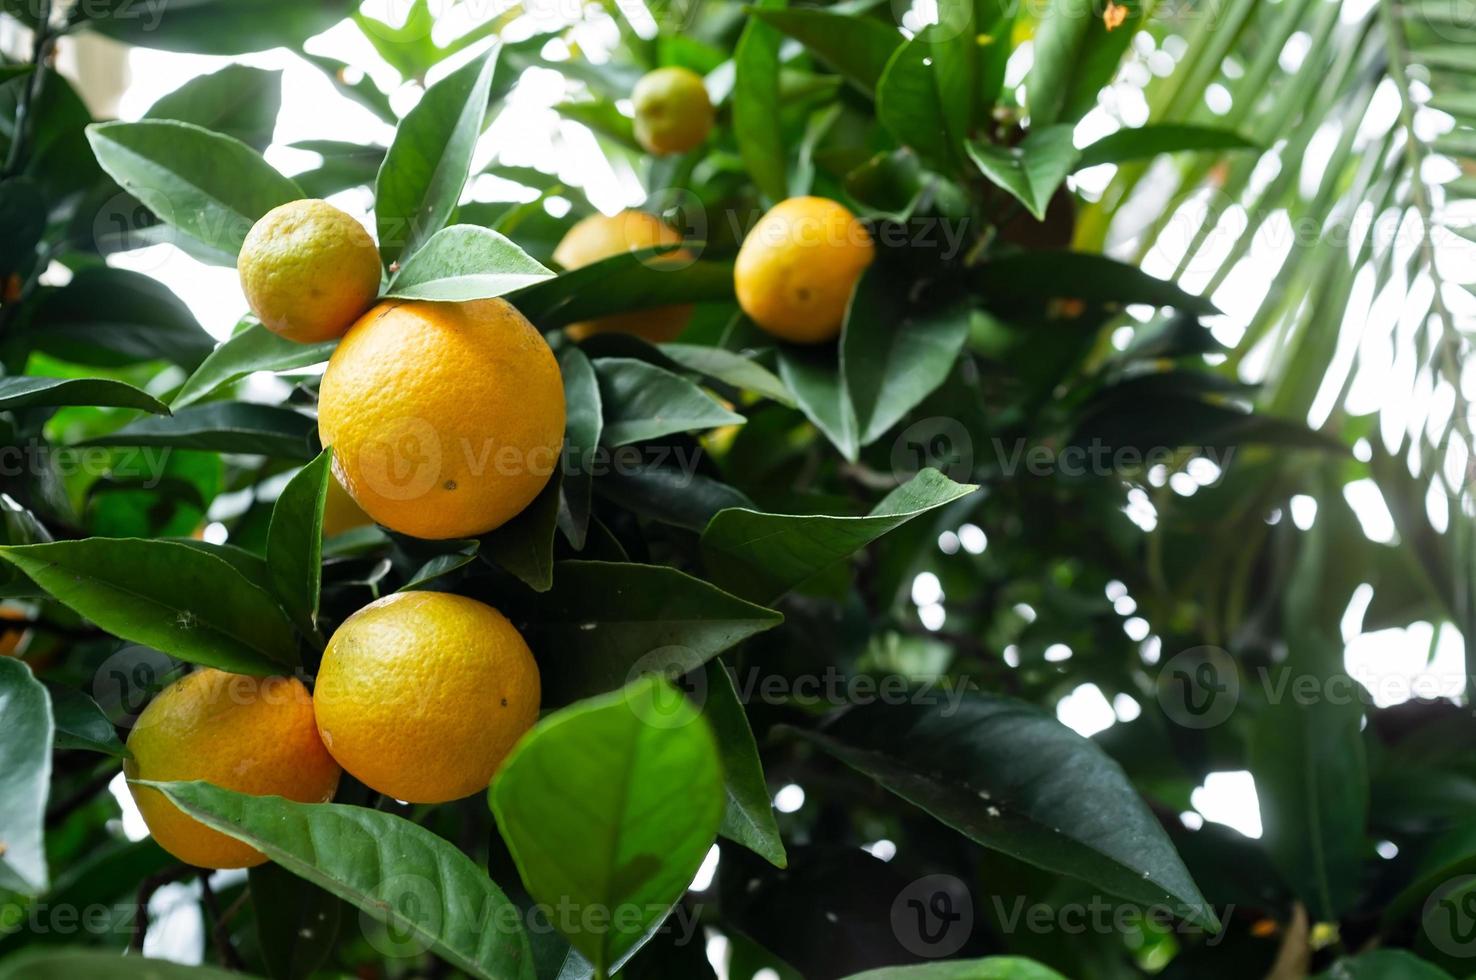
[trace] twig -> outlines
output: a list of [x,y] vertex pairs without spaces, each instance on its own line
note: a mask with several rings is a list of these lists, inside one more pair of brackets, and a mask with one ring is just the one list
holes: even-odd
[[148,906],[153,894],[160,888],[197,872],[196,868],[184,864],[180,864],[144,879],[139,888],[135,899],[136,911],[133,934],[130,945],[137,952],[142,953],[149,923]]
[[[239,971],[244,969],[244,963],[234,946],[229,931],[229,917],[222,914],[217,897],[209,881],[211,871],[200,868],[198,878],[201,886],[202,902],[212,922],[212,937],[222,964],[226,968]],[[238,907],[240,903],[239,899],[232,908]]]
[[28,132],[31,105],[40,88],[45,69],[45,61],[55,37],[50,28],[51,0],[40,0],[32,54],[33,70],[30,77],[26,79],[17,104],[13,137],[7,157],[4,172],[6,177],[15,176],[24,158],[24,149]]

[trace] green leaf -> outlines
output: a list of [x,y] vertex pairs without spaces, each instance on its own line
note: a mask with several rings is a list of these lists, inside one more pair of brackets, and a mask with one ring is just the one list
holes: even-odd
[[1108,81],[1136,27],[1127,23],[1108,33],[1097,8],[1090,0],[1048,0],[1034,34],[1034,60],[1026,81],[1026,100],[1032,127],[1043,127],[1058,123],[1073,123],[1090,107],[1082,105],[1084,92],[1089,89],[1093,101],[1100,87]]
[[875,89],[889,59],[904,40],[901,34],[882,20],[849,13],[838,13],[815,9],[767,9],[759,5],[752,9],[753,16],[799,41],[823,61],[869,94]]
[[457,204],[470,171],[472,155],[484,123],[496,59],[496,50],[467,64],[430,87],[419,102],[401,120],[376,181],[375,195],[378,238],[386,265],[413,254],[446,225]]
[[1338,960],[1330,970],[1318,976],[1317,980],[1452,980],[1451,974],[1423,960],[1409,952],[1399,949],[1381,949]]
[[116,730],[98,704],[89,696],[64,685],[47,682],[46,686],[50,697],[55,727],[55,748],[74,749],[98,752],[122,758],[130,754],[118,737]]
[[428,561],[408,577],[407,583],[395,591],[400,592],[423,590],[433,582],[469,564],[476,559],[480,551],[481,543],[475,538],[456,542],[460,546],[454,551],[438,555]]
[[781,614],[736,597],[670,566],[588,561],[563,561],[556,564],[552,590],[531,596],[525,611],[527,636],[539,658],[545,706],[560,706],[578,698],[611,691],[629,682],[652,653],[673,675],[694,669],[745,639],[781,624]]
[[695,708],[663,679],[649,677],[604,697],[577,704],[543,719],[514,749],[489,791],[491,806],[528,891],[537,901],[552,906],[602,910],[610,927],[566,931],[569,942],[593,964],[599,977],[610,974],[636,949],[684,893],[713,842],[723,808],[720,764],[712,733]]
[[254,454],[301,460],[313,459],[315,453],[311,444],[316,432],[315,419],[287,408],[242,402],[214,402],[182,408],[169,417],[140,419],[108,435],[88,440],[87,445],[156,446],[229,453]]
[[15,658],[0,657],[0,715],[4,720],[4,737],[0,739],[0,888],[28,895],[38,895],[50,889],[44,841],[44,820],[50,780],[53,727],[51,704],[45,688],[32,676],[29,666]]
[[189,123],[235,138],[261,152],[271,143],[281,102],[282,72],[264,70],[241,65],[230,65],[214,73],[195,77],[174,91],[159,98],[144,114],[145,119],[163,119]]
[[1054,873],[1076,878],[1108,893],[1145,906],[1163,908],[1214,929],[1219,924],[1163,830],[1118,764],[1098,747],[1032,706],[1009,698],[955,690],[905,704],[876,702],[851,708],[820,732],[799,732],[803,737],[978,843]]
[[845,980],[1066,980],[1062,975],[1033,961],[1021,958],[1000,956],[976,960],[930,963],[911,966],[883,968],[853,975]]
[[[758,17],[752,17],[744,27],[734,51],[735,74],[732,95],[732,122],[735,138],[746,169],[762,194],[773,204],[788,197],[787,155],[781,120],[779,86],[781,33]],[[787,0],[757,0],[757,8],[769,11],[782,10]]]
[[538,592],[545,592],[552,586],[554,539],[557,528],[561,495],[561,479],[556,473],[535,499],[517,516],[482,539],[481,554]]
[[1183,311],[1209,315],[1219,312],[1207,297],[1190,294],[1174,284],[1151,276],[1134,266],[1092,253],[1039,251],[1021,253],[992,260],[975,268],[973,282],[976,292],[987,301],[1014,300],[1044,301],[1059,298],[1116,306],[1139,304],[1174,307]]
[[304,636],[316,637],[321,584],[323,516],[329,481],[334,479],[330,470],[332,449],[326,449],[313,461],[301,469],[285,486],[273,507],[267,538],[266,559],[273,589],[278,600]]
[[1024,204],[1037,221],[1044,221],[1048,204],[1069,173],[1077,168],[1078,152],[1073,143],[1073,127],[1067,124],[1032,129],[1018,147],[1007,147],[981,141],[972,141],[967,144],[968,155],[988,179]]
[[200,549],[169,541],[96,538],[0,548],[0,557],[19,568],[54,598],[116,637],[153,647],[183,660],[239,673],[267,676],[297,663],[296,639],[289,619],[274,600],[228,561]]
[[324,0],[308,4],[297,0],[253,0],[248,4],[237,0],[193,0],[189,3],[159,9],[121,0],[109,16],[98,16],[88,23],[95,30],[133,45],[195,54],[234,55],[280,47],[298,49],[309,38],[337,24],[348,15],[353,5],[346,0]]
[[336,896],[297,877],[275,864],[268,863],[249,869],[249,886],[261,953],[272,980],[304,980],[324,965],[335,946],[342,916],[342,903]]
[[582,551],[586,541],[591,511],[595,456],[598,450],[603,426],[603,412],[597,375],[590,361],[579,348],[571,345],[562,349],[558,354],[563,380],[566,406],[565,451],[558,522],[565,535],[576,550]]
[[848,308],[840,342],[840,361],[846,395],[855,414],[860,446],[875,442],[947,379],[969,334],[969,309],[960,303],[947,301],[925,290],[916,302],[908,285],[875,263],[863,275]]
[[759,363],[755,358],[721,348],[694,344],[668,343],[659,345],[661,352],[673,361],[687,369],[744,390],[752,391],[785,405],[794,406],[793,397],[779,377]]
[[132,952],[101,950],[31,948],[0,962],[0,980],[92,980],[97,977],[112,980],[241,980],[241,973],[197,965],[184,965],[165,960],[148,958]]
[[258,323],[253,323],[230,338],[210,353],[174,396],[170,404],[176,410],[199,401],[225,385],[259,371],[287,371],[328,361],[336,346],[337,340],[316,344],[301,344],[279,336]]
[[782,346],[777,350],[779,375],[785,385],[793,394],[800,409],[821,431],[848,461],[855,462],[859,448],[859,437],[855,412],[847,395],[839,366],[838,349]]
[[678,260],[666,262],[655,257],[673,248],[664,246],[624,253],[563,273],[518,291],[507,298],[541,330],[547,331],[570,324],[614,314],[689,303],[731,301],[733,297],[732,263],[701,261],[685,264]]
[[771,601],[817,573],[838,562],[915,517],[974,492],[978,487],[955,483],[934,469],[924,469],[916,477],[892,491],[867,517],[774,514],[742,509],[728,509],[716,515],[703,533],[701,541],[705,567],[714,582],[740,596],[757,601]]
[[28,177],[21,176],[0,181],[0,226],[6,229],[4,240],[0,242],[0,277],[28,269],[35,260],[36,247],[44,233],[47,220],[47,207],[40,185]]
[[787,867],[787,857],[775,816],[753,732],[728,670],[721,660],[713,659],[705,667],[706,690],[701,712],[713,730],[721,757],[726,802],[720,827],[722,836],[742,844],[780,869]]
[[158,414],[169,415],[168,407],[140,389],[123,382],[102,378],[60,378],[19,376],[0,378],[0,411],[40,407],[91,406],[132,408]]
[[482,980],[533,980],[531,953],[521,914],[480,867],[451,843],[401,817],[359,806],[335,804],[307,804],[237,793],[202,782],[140,782],[160,790],[181,809],[215,829],[257,848],[286,870],[357,906],[364,914],[431,950],[454,967]]
[[[973,129],[979,98],[977,89],[978,49],[971,8],[967,12],[968,24],[933,24],[891,52],[876,87],[877,117],[900,142],[915,149],[922,156],[949,166],[962,166],[964,145]],[[944,12],[965,10],[965,3],[942,6]]]
[[1165,153],[1208,150],[1260,149],[1259,145],[1231,130],[1190,124],[1159,123],[1135,128],[1124,128],[1100,139],[1081,150],[1075,169],[1139,160]]
[[214,349],[214,339],[202,329],[187,306],[162,283],[138,272],[105,267],[91,267],[79,271],[67,286],[43,293],[27,318],[27,340],[38,350],[77,364],[113,367],[155,360],[167,360],[192,370]]
[[731,412],[691,382],[680,376],[645,362],[629,358],[602,358],[595,363],[604,415],[602,442],[608,446],[615,447],[677,433],[743,423],[744,417]]
[[188,123],[160,120],[92,124],[86,134],[103,169],[166,223],[195,238],[230,255],[236,255],[253,223],[272,208],[305,197],[295,183],[272,168],[255,150],[240,141]]
[[560,103],[553,107],[560,115],[587,127],[595,133],[611,139],[620,146],[635,153],[645,152],[634,136],[634,127],[631,118],[623,114],[615,103],[607,99],[595,97]]
[[386,295],[391,298],[411,300],[461,301],[498,297],[553,276],[552,272],[530,257],[512,241],[497,232],[470,225],[454,225],[437,232],[407,260],[392,281]]

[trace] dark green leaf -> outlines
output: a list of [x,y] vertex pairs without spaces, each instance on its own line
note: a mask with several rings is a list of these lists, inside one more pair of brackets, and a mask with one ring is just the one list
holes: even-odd
[[45,230],[47,215],[46,205],[40,185],[30,178],[21,176],[0,181],[0,226],[7,230],[0,244],[0,279],[13,273],[28,269],[35,259],[36,247]]
[[1060,298],[1116,306],[1143,304],[1158,307],[1167,306],[1206,315],[1218,312],[1208,298],[1187,293],[1174,284],[1151,276],[1136,267],[1099,255],[1087,253],[1042,251],[1022,253],[996,259],[979,266],[974,273],[974,287],[986,303],[1001,300],[1045,301]]
[[50,888],[44,841],[44,820],[51,773],[53,726],[51,704],[44,687],[32,677],[30,668],[18,659],[0,656],[0,718],[4,718],[4,737],[0,739],[0,888],[33,896]]
[[281,102],[282,72],[264,70],[241,65],[230,65],[214,73],[196,77],[156,101],[144,115],[145,119],[163,119],[189,123],[235,138],[261,152],[271,143]]
[[171,407],[178,409],[198,401],[225,385],[258,371],[286,371],[328,361],[338,341],[330,341],[318,344],[303,344],[288,340],[268,330],[258,323],[253,323],[233,336],[209,354],[171,400]]
[[561,478],[556,473],[535,499],[517,516],[482,539],[481,554],[537,591],[545,593],[552,585],[554,539],[557,528],[561,495]]
[[162,120],[94,124],[87,129],[88,138],[103,169],[164,222],[219,250],[235,256],[254,222],[272,208],[305,197],[295,183],[272,168],[255,150],[238,140],[186,123]]
[[184,965],[165,960],[146,958],[131,951],[126,955],[120,951],[39,948],[25,951],[0,963],[0,980],[93,980],[100,977],[109,980],[241,980],[242,974],[198,965]]
[[552,277],[553,273],[531,258],[510,240],[494,231],[469,225],[455,225],[438,231],[406,261],[391,283],[386,295],[393,298],[412,300],[461,301],[498,297]]
[[969,332],[969,310],[959,302],[944,302],[924,292],[920,302],[913,302],[907,285],[875,263],[863,274],[847,312],[840,343],[840,360],[846,394],[855,414],[860,446],[876,441],[946,380],[952,370]]
[[483,127],[496,58],[496,51],[464,66],[434,84],[400,122],[375,184],[376,215],[380,250],[387,264],[413,254],[447,223],[458,202],[470,171],[472,154]]
[[1125,128],[1099,139],[1082,150],[1075,169],[1142,159],[1165,153],[1206,150],[1260,149],[1255,143],[1230,130],[1198,125],[1161,123],[1135,128]]
[[50,697],[55,727],[55,744],[56,748],[86,750],[121,757],[128,755],[128,751],[120,740],[114,727],[97,703],[89,696],[64,685],[47,682],[46,686]]
[[655,257],[672,249],[665,247],[623,253],[558,275],[508,295],[508,299],[544,332],[573,323],[613,314],[687,303],[729,301],[733,298],[732,265],[724,262],[697,261],[687,265],[678,260],[667,262]]
[[967,152],[979,169],[989,180],[1024,204],[1037,221],[1044,221],[1048,204],[1069,173],[1077,168],[1078,153],[1073,142],[1073,127],[1065,124],[1032,129],[1018,147],[1007,147],[981,141],[967,143]]
[[726,803],[720,828],[722,835],[747,847],[780,869],[787,866],[787,857],[775,816],[753,732],[728,670],[720,659],[713,659],[705,666],[706,696],[701,709],[715,736],[722,762]]
[[395,591],[402,592],[422,590],[438,579],[466,566],[475,560],[480,551],[480,542],[476,540],[459,541],[460,547],[455,551],[437,556],[429,560],[411,575],[405,585]]
[[597,488],[601,496],[638,515],[700,533],[716,513],[726,508],[754,506],[751,500],[735,488],[695,470],[700,448],[677,446],[669,453],[675,465],[639,464],[631,465],[622,461],[602,476]]
[[558,522],[565,535],[576,550],[583,551],[590,519],[595,459],[599,447],[603,424],[603,412],[598,381],[591,362],[577,347],[570,345],[559,352],[559,359],[564,385],[566,410],[565,451]]
[[618,692],[570,707],[544,719],[518,744],[488,792],[499,826],[531,896],[549,906],[601,910],[610,917],[608,928],[570,930],[565,937],[605,976],[634,951],[686,890],[712,843],[723,811],[722,776],[712,732],[691,704],[663,679],[647,677]]
[[169,408],[142,390],[120,381],[102,378],[76,378],[22,377],[0,378],[0,411],[35,407],[92,406],[133,408],[164,415],[169,415]]
[[1364,953],[1358,956],[1341,959],[1327,972],[1319,975],[1317,980],[1452,980],[1452,975],[1406,951],[1398,949],[1384,949]]
[[553,108],[562,115],[589,128],[595,133],[613,140],[621,146],[633,152],[644,152],[635,137],[632,119],[622,113],[614,102],[601,98],[590,98],[577,101],[563,102]]
[[578,698],[611,691],[631,681],[650,654],[662,653],[658,659],[675,674],[694,669],[744,639],[777,626],[784,619],[779,613],[742,600],[669,566],[565,560],[556,564],[553,589],[530,600],[526,613],[528,638],[540,658],[545,706],[560,706]]
[[1066,980],[1060,974],[1033,961],[1015,957],[992,957],[978,960],[932,963],[901,967],[889,967],[854,975],[845,980]]
[[193,370],[212,350],[215,341],[199,325],[188,308],[163,284],[138,272],[104,267],[82,269],[67,286],[44,293],[27,317],[28,337],[34,348],[78,364],[110,367],[154,360],[167,360]]
[[[787,157],[781,121],[779,87],[779,53],[782,37],[779,30],[755,16],[745,26],[734,52],[735,76],[732,94],[732,123],[739,150],[749,174],[760,191],[772,204],[788,197]],[[783,10],[786,0],[758,0],[758,8],[770,11]]]
[[302,469],[288,483],[274,504],[268,532],[266,558],[271,581],[276,597],[305,637],[316,636],[321,583],[323,516],[329,481],[334,478],[330,470],[331,450],[326,448],[317,458]]
[[777,376],[758,362],[755,358],[721,348],[694,344],[668,343],[660,345],[661,352],[682,367],[741,389],[751,391],[786,405],[794,405],[792,395]]
[[232,792],[201,782],[149,783],[181,808],[209,826],[261,850],[284,869],[355,905],[366,915],[416,939],[454,967],[482,980],[533,980],[530,947],[517,910],[480,867],[449,842],[401,817],[359,806],[332,804],[305,804]]
[[629,358],[603,358],[595,362],[604,416],[602,443],[615,447],[677,433],[743,423],[744,418],[725,409],[721,404],[685,378],[645,362]]
[[978,487],[955,483],[934,469],[924,469],[914,478],[891,492],[867,517],[773,514],[735,508],[717,514],[702,535],[703,562],[713,581],[737,594],[758,601],[770,601],[915,517],[975,491]]
[[322,966],[332,952],[339,933],[342,903],[336,896],[295,876],[274,864],[268,863],[249,869],[249,885],[261,952],[272,980],[304,980]]
[[18,567],[57,600],[119,638],[153,647],[184,660],[238,673],[268,675],[297,662],[296,640],[288,617],[271,597],[227,561],[199,549],[176,542],[95,538],[80,540],[0,548],[0,557]]
[[875,89],[889,58],[904,39],[896,29],[879,19],[817,9],[766,9],[759,5],[753,9],[753,15],[799,41],[822,60],[869,94]]
[[217,452],[266,455],[308,461],[316,455],[311,443],[316,431],[315,419],[285,408],[242,402],[216,402],[182,408],[171,417],[142,419],[105,436],[89,440],[88,445],[161,446]]
[[859,437],[854,410],[846,393],[838,361],[838,350],[827,347],[814,349],[785,346],[778,349],[779,376],[793,394],[800,409],[821,431],[848,461],[855,461],[859,448]]
[[279,47],[300,48],[304,41],[343,20],[353,6],[345,0],[323,0],[307,4],[297,0],[254,0],[248,4],[235,0],[202,0],[154,8],[138,2],[119,0],[110,15],[97,17],[90,22],[95,30],[134,45],[198,54],[233,55]]
[[1077,878],[1112,895],[1150,907],[1165,908],[1200,924],[1217,929],[1218,923],[1160,825],[1118,765],[1096,746],[1030,705],[1007,698],[954,690],[948,699],[940,688],[922,704],[874,703],[852,707],[819,733],[800,733],[826,751],[978,843],[1055,873]]

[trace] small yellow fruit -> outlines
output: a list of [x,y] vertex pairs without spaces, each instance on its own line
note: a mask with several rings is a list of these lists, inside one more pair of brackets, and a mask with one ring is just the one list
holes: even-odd
[[246,237],[237,262],[240,280],[249,305],[266,328],[286,338],[301,343],[316,343],[339,338],[376,298],[380,283],[380,258],[373,240],[358,220],[322,200],[299,200],[274,208],[256,222]]
[[[571,270],[626,252],[642,250],[656,246],[678,244],[683,240],[680,234],[656,216],[636,210],[625,210],[613,216],[598,214],[584,218],[569,229],[553,253],[554,258],[564,269]],[[619,314],[574,324],[566,328],[569,336],[577,341],[597,333],[616,332],[632,334],[653,343],[673,341],[686,326],[692,313],[692,305],[673,305]],[[686,249],[678,249],[651,260],[655,265],[661,261],[689,262],[693,257]]]
[[514,307],[499,298],[460,303],[386,301],[371,309],[350,329],[333,354],[319,389],[319,428],[322,444],[333,448],[333,472],[357,504],[378,523],[404,534],[433,539],[475,536],[494,529],[519,513],[538,495],[558,465],[565,424],[564,393],[558,363],[544,338]]
[[658,69],[643,75],[632,92],[636,140],[649,152],[658,156],[684,153],[702,144],[706,139],[713,125],[715,113],[701,76],[686,68],[674,66]]
[[865,227],[843,206],[826,198],[798,197],[781,202],[765,214],[744,239],[735,263],[735,290],[741,308],[760,327],[779,338],[798,343],[817,343],[833,339],[840,331],[846,308],[857,281],[874,257],[874,245]]
[[334,536],[359,527],[374,525],[373,520],[361,509],[336,478],[329,478],[324,508],[323,527],[323,534],[325,538]]
[[348,772],[376,791],[406,802],[435,803],[458,799],[485,788],[514,744],[537,719],[541,694],[539,671],[529,648],[513,625],[497,610],[471,598],[437,592],[405,592],[383,597],[353,614],[334,633],[323,656],[316,687],[316,720],[325,746]]
[[[173,781],[203,780],[242,793],[279,796],[299,802],[316,803],[330,800],[341,776],[339,767],[323,746],[315,724],[312,697],[299,680],[283,677],[256,678],[203,668],[184,677],[163,690],[140,715],[126,743],[133,756],[123,763],[128,780]],[[265,862],[266,856],[250,846],[205,826],[179,809],[156,789],[129,784],[132,794],[153,837],[160,846],[187,864],[209,868],[244,868]]]

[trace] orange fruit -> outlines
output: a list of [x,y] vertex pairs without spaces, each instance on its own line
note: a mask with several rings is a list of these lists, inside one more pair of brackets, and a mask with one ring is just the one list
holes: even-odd
[[500,612],[474,599],[438,592],[403,592],[381,598],[348,617],[327,645],[317,679],[315,709],[321,739],[338,762],[360,781],[383,794],[406,802],[435,803],[458,799],[485,788],[510,749],[538,717],[541,689],[538,668],[522,636]]
[[266,328],[290,340],[307,344],[339,338],[377,297],[381,276],[379,255],[373,239],[355,218],[322,200],[301,200],[275,207],[255,223],[245,239],[238,260],[238,271],[247,302]]
[[558,363],[543,336],[505,300],[493,299],[460,303],[386,301],[371,309],[349,330],[333,354],[319,389],[319,428],[322,444],[333,448],[333,471],[355,502],[378,523],[404,534],[433,539],[475,536],[494,529],[519,513],[536,497],[558,465],[565,424],[564,393]]
[[[341,771],[320,741],[314,721],[312,697],[300,681],[285,677],[258,678],[202,668],[167,686],[141,713],[126,742],[133,756],[123,763],[128,780],[173,781],[203,780],[224,788],[254,795],[273,795],[300,802],[322,802],[332,799]],[[210,828],[181,811],[157,789],[130,784],[130,789],[153,838],[166,850],[189,865],[210,868],[244,868],[265,862],[266,856],[250,846]]]
[[[8,627],[0,631],[0,656],[16,656],[18,650],[29,631],[25,628]],[[26,622],[29,618],[25,611],[13,606],[0,606],[0,621]]]
[[[584,218],[569,229],[553,253],[554,258],[564,269],[572,270],[625,252],[642,250],[655,246],[680,244],[682,238],[680,234],[656,216],[636,210],[624,210],[613,216],[598,214]],[[653,343],[673,341],[687,325],[693,309],[691,305],[673,305],[615,315],[569,325],[566,329],[570,337],[577,341],[596,333],[617,332],[632,334]],[[691,252],[680,249],[647,261],[657,264],[661,261],[690,262]]]
[[657,69],[646,74],[637,83],[632,92],[635,137],[642,147],[652,154],[665,155],[684,153],[702,144],[712,129],[715,113],[701,76],[686,68],[673,66]]
[[782,339],[798,343],[817,343],[833,339],[839,334],[850,297],[860,276],[873,259],[875,248],[868,231],[847,208],[826,198],[797,197],[784,200],[766,213],[746,236],[735,262],[734,283],[740,307],[759,327]]

